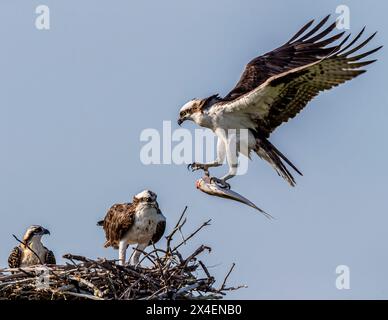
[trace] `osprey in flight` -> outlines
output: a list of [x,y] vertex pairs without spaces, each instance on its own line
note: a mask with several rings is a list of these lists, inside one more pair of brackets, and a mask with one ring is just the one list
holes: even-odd
[[[271,165],[291,186],[295,186],[295,181],[287,165],[301,175],[301,173],[268,139],[271,133],[284,122],[294,117],[317,95],[321,92],[332,88],[358,76],[367,71],[360,68],[372,63],[377,60],[360,61],[364,58],[379,50],[381,47],[362,53],[358,52],[375,36],[376,32],[363,41],[359,41],[365,28],[349,42],[350,34],[344,37],[344,31],[327,37],[336,27],[335,22],[326,28],[322,28],[329,18],[327,15],[323,20],[313,27],[314,20],[310,21],[297,32],[288,42],[276,49],[254,59],[248,63],[239,81],[232,91],[223,98],[216,94],[204,99],[192,99],[181,108],[178,122],[180,126],[185,120],[190,120],[203,127],[209,128],[218,136],[217,151],[217,157],[214,162],[205,164],[193,163],[189,165],[193,171],[200,169],[207,171],[211,167],[221,166],[226,157],[229,167],[229,172],[220,179],[212,177],[212,181],[217,183],[224,187],[230,187],[226,181],[236,175],[238,166],[238,160],[239,152],[250,158],[251,150]],[[242,137],[245,130],[246,136]]]
[[10,268],[15,268],[24,267],[42,264],[56,264],[56,260],[53,252],[49,250],[42,244],[41,239],[43,235],[50,234],[48,230],[42,227],[37,225],[33,225],[27,229],[22,241],[23,243],[13,249],[8,259],[8,263]]
[[134,197],[132,203],[118,204],[113,205],[107,213],[104,220],[98,222],[98,226],[103,226],[107,240],[104,246],[107,247],[111,246],[119,250],[119,263],[124,266],[126,259],[126,251],[129,244],[138,244],[135,251],[132,255],[130,263],[134,265],[138,264],[141,253],[148,246],[159,241],[165,232],[166,223],[166,219],[160,210],[157,201],[157,195],[151,191],[145,190]]

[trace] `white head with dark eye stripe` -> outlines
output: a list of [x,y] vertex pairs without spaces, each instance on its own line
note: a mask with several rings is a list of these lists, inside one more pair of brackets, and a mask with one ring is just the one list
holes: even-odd
[[135,195],[134,200],[134,202],[147,204],[152,205],[153,205],[156,203],[157,195],[153,192],[149,190],[145,190]]
[[207,98],[203,99],[193,99],[182,106],[179,113],[179,117],[177,121],[178,125],[180,125],[187,120],[194,121],[196,124],[207,127],[210,125],[210,120],[205,111],[207,110],[214,104],[220,100],[218,94],[207,97]]
[[50,234],[49,230],[46,229],[41,226],[37,225],[31,225],[27,230],[23,238],[23,242],[26,243],[34,242],[36,241],[40,241],[41,237],[44,235]]
[[183,105],[179,112],[178,125],[181,125],[184,121],[188,120],[195,121],[196,115],[200,113],[201,112],[200,108],[201,102],[201,100],[197,99],[193,99]]

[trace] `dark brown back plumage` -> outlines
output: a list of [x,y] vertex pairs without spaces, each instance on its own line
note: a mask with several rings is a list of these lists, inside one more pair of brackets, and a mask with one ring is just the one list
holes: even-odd
[[[153,236],[149,245],[156,244],[162,237],[165,231],[166,227],[166,221],[161,221],[157,224],[155,232]],[[162,214],[159,208],[158,210],[158,214]]]
[[50,250],[49,250],[45,247],[44,247],[47,251],[45,256],[45,260],[44,263],[47,264],[52,265],[56,265],[56,259],[54,253]]
[[130,229],[134,222],[135,212],[137,201],[135,198],[133,203],[121,204],[116,204],[111,207],[108,212],[102,224],[106,235],[106,242],[104,246],[107,247],[111,246],[117,249],[119,245],[120,240]]
[[323,39],[337,27],[335,22],[322,31],[320,31],[329,18],[328,16],[311,29],[314,20],[310,21],[295,34],[287,43],[276,49],[254,59],[248,63],[239,81],[232,91],[222,99],[222,103],[227,103],[236,100],[252,91],[276,75],[276,78],[267,84],[273,87],[282,84],[286,85],[272,104],[268,114],[265,119],[257,119],[257,131],[267,137],[276,127],[294,117],[306,106],[308,102],[320,92],[332,88],[365,72],[361,68],[377,60],[359,61],[364,58],[379,50],[382,46],[354,56],[350,56],[365,46],[374,37],[376,32],[359,44],[357,42],[364,32],[365,28],[349,43],[350,34],[344,37],[337,45],[332,44],[344,36],[344,31]]
[[16,268],[20,267],[22,253],[22,249],[18,246],[16,247],[14,247],[14,248],[10,254],[8,260],[8,264],[10,268]]

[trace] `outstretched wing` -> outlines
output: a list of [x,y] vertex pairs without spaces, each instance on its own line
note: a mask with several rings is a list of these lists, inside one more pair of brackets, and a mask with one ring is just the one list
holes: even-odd
[[15,247],[11,252],[8,259],[8,264],[10,268],[16,268],[20,267],[21,263],[21,259],[22,251],[20,247]]
[[44,247],[46,251],[45,260],[45,264],[54,265],[56,265],[56,259],[54,253],[46,248],[47,247]]
[[365,72],[365,70],[359,69],[377,60],[359,61],[382,48],[381,47],[353,56],[349,56],[366,45],[375,36],[376,32],[361,43],[357,43],[363,33],[365,28],[347,45],[350,35],[348,35],[337,45],[327,46],[343,37],[344,32],[336,34],[326,39],[321,40],[336,28],[336,22],[320,32],[322,26],[327,22],[329,15],[314,27],[310,29],[314,21],[309,22],[292,37],[287,43],[275,50],[254,59],[248,64],[240,80],[234,89],[220,102],[213,106],[213,111],[230,112],[239,112],[250,128],[262,133],[267,137],[278,126],[289,119],[294,117],[320,92],[332,88]]
[[129,231],[132,226],[134,222],[135,212],[135,205],[130,203],[126,204],[116,204],[111,207],[107,213],[104,222],[103,226],[106,236],[106,240],[105,247],[113,246],[114,248],[118,248],[119,243],[125,234],[125,233]]

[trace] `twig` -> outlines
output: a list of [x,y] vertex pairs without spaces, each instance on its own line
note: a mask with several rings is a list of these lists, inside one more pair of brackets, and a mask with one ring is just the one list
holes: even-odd
[[[188,241],[189,240],[194,236],[203,228],[206,226],[210,225],[211,219],[210,219],[204,223],[191,234],[187,237],[185,241]],[[176,246],[175,247],[172,251],[176,251],[179,248],[185,243],[183,242],[182,242]]]
[[75,293],[75,292],[68,291],[64,291],[62,292],[61,293],[61,294],[65,294],[70,295],[77,297],[88,299],[95,300],[105,300],[103,299],[90,294]]
[[175,233],[186,223],[186,219],[185,218],[181,224],[181,222],[184,216],[185,215],[188,208],[186,205],[185,207],[178,220],[178,221],[175,226],[171,233],[166,237],[167,241],[167,249],[171,248],[170,247],[171,242]]
[[28,246],[28,244],[23,241],[19,240],[13,233],[13,236],[16,240],[17,241],[21,244],[23,245],[31,251],[38,259],[41,265],[45,265],[44,264],[39,256],[33,249]]
[[220,291],[224,290],[227,280],[229,277],[235,266],[235,263],[233,263],[229,271],[224,279],[224,280],[219,290]]
[[229,271],[220,289],[214,288],[215,279],[210,274],[209,269],[202,260],[198,260],[198,256],[205,251],[211,251],[210,247],[203,245],[199,246],[189,254],[183,256],[179,251],[180,247],[189,242],[201,229],[209,224],[210,220],[204,223],[196,229],[187,237],[182,234],[183,241],[178,241],[173,248],[173,237],[178,232],[182,232],[182,227],[187,221],[185,208],[172,232],[167,237],[167,247],[162,249],[154,246],[149,253],[140,251],[144,256],[143,260],[148,259],[151,263],[149,267],[127,265],[123,266],[117,264],[117,260],[110,260],[98,258],[94,260],[80,255],[66,254],[62,257],[70,261],[62,265],[50,265],[44,266],[49,270],[48,277],[45,282],[36,281],[36,273],[39,266],[11,269],[0,269],[0,300],[7,299],[15,299],[50,300],[54,299],[75,300],[107,300],[116,299],[120,300],[127,299],[145,300],[160,299],[221,299],[227,291],[236,290],[244,286],[236,287],[226,287],[226,282],[234,266]]
[[201,260],[199,260],[199,264],[200,264],[203,270],[209,279],[212,278],[212,277],[209,272],[207,268]]

